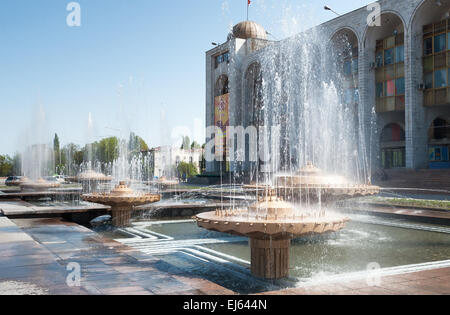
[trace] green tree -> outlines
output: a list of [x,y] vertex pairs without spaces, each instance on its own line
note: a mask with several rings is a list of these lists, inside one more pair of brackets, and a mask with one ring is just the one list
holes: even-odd
[[13,158],[13,168],[12,172],[14,176],[15,175],[18,176],[22,174],[22,161],[20,153],[15,153],[15,154]]
[[201,147],[202,146],[195,141],[193,141],[191,145],[191,149],[200,149]]
[[183,138],[182,136],[182,144],[181,149],[188,150],[191,148],[191,144],[190,139],[188,136],[184,136]]
[[3,177],[9,176],[13,175],[13,160],[7,155],[0,155],[0,176]]
[[140,137],[134,133],[132,132],[131,131],[128,145],[128,147],[130,154],[134,154],[139,153],[145,151],[145,152],[149,151],[149,148],[145,141]]
[[111,137],[103,139],[98,143],[98,160],[103,163],[110,163],[117,159],[119,155],[119,139],[116,137]]
[[56,174],[60,174],[62,169],[64,168],[64,166],[61,160],[61,156],[60,141],[58,136],[55,132],[55,134],[53,142],[54,162],[55,162],[55,172]]
[[198,171],[195,165],[195,164],[192,163],[180,162],[177,168],[178,173],[180,178],[185,179],[198,175]]

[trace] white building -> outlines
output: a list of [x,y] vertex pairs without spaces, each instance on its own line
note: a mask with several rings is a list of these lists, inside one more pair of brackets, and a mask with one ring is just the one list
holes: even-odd
[[203,153],[203,149],[195,149],[185,150],[178,147],[168,146],[164,146],[150,149],[151,159],[153,162],[154,177],[159,178],[164,177],[169,178],[175,178],[177,175],[176,169],[180,162],[193,163],[196,167],[199,173],[201,170],[201,164]]

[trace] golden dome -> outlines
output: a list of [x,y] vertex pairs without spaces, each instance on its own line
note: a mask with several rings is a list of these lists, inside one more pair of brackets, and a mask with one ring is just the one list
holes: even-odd
[[244,21],[239,23],[233,27],[232,34],[235,38],[246,39],[253,38],[258,39],[267,40],[267,34],[264,28],[258,24],[254,22],[250,21]]

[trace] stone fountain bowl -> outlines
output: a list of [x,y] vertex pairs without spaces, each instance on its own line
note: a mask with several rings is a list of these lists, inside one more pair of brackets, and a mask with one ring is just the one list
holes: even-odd
[[112,181],[112,177],[111,176],[107,176],[101,173],[96,172],[91,170],[84,172],[75,177],[72,177],[71,180],[73,182],[79,182],[77,183],[86,182],[103,182],[103,183]]
[[209,230],[260,239],[269,237],[273,239],[290,237],[288,238],[293,238],[311,234],[321,234],[329,232],[335,232],[341,230],[349,220],[348,218],[333,215],[316,218],[310,217],[279,217],[275,219],[274,217],[262,218],[257,219],[248,215],[248,210],[235,210],[232,215],[221,215],[222,211],[218,210],[217,211],[204,213],[197,215],[197,222],[198,226]]
[[131,207],[136,206],[157,202],[161,200],[161,195],[157,194],[135,192],[127,186],[125,182],[120,182],[120,184],[113,189],[110,193],[97,193],[85,194],[81,196],[83,200],[90,202],[103,204],[111,206],[129,206]]
[[380,187],[371,185],[359,184],[355,184],[348,181],[343,177],[334,175],[330,175],[315,167],[310,163],[295,174],[280,175],[276,177],[274,186],[262,185],[246,185],[243,189],[255,191],[260,195],[263,195],[270,191],[281,197],[286,201],[297,202],[327,203],[342,200],[373,195],[379,194]]
[[20,186],[21,190],[41,191],[45,191],[54,188],[59,188],[61,183],[45,181],[44,179],[40,179],[36,181],[26,180],[22,181],[19,186]]
[[94,193],[92,194],[86,194],[81,196],[84,201],[103,204],[111,206],[117,205],[130,206],[137,206],[157,202],[161,200],[161,195],[157,194],[142,194],[120,195],[112,195],[105,193]]

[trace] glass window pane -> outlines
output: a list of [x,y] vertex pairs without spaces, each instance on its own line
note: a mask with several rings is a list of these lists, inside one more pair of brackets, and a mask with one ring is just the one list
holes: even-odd
[[358,65],[359,67],[358,59],[356,58],[352,60],[352,67],[353,73],[358,73]]
[[344,75],[347,75],[345,76],[351,75],[352,71],[351,73],[351,61],[345,61],[344,64]]
[[405,78],[398,78],[395,83],[396,91],[396,95],[404,95],[405,93]]
[[404,62],[404,46],[397,46],[395,49],[395,63]]
[[429,74],[425,74],[424,79],[425,83],[425,87],[426,89],[430,89],[433,88],[433,73],[427,73]]
[[441,70],[436,70],[435,73],[435,88],[447,87],[447,69],[443,69]]
[[394,60],[393,61],[394,49],[392,48],[390,49],[385,50],[384,57],[384,64],[387,65],[393,64]]
[[450,33],[447,33],[447,50],[450,50]]
[[427,57],[425,57],[424,60],[424,71],[427,72],[431,72],[433,69],[433,57],[431,56]]
[[381,51],[376,53],[376,67],[382,67],[383,65],[383,52]]
[[431,37],[424,40],[424,55],[429,55],[433,53],[432,48],[432,39]]
[[386,81],[386,96],[394,96],[395,94],[395,81],[393,80],[389,80],[391,81]]
[[383,83],[377,83],[376,86],[376,97],[378,98],[383,97]]
[[446,46],[446,35],[444,34],[440,34],[442,35],[435,36],[434,39],[434,52],[437,53],[442,51],[445,50]]
[[388,38],[385,41],[385,46],[386,44],[385,48],[387,48],[395,46],[395,36],[392,36]]

